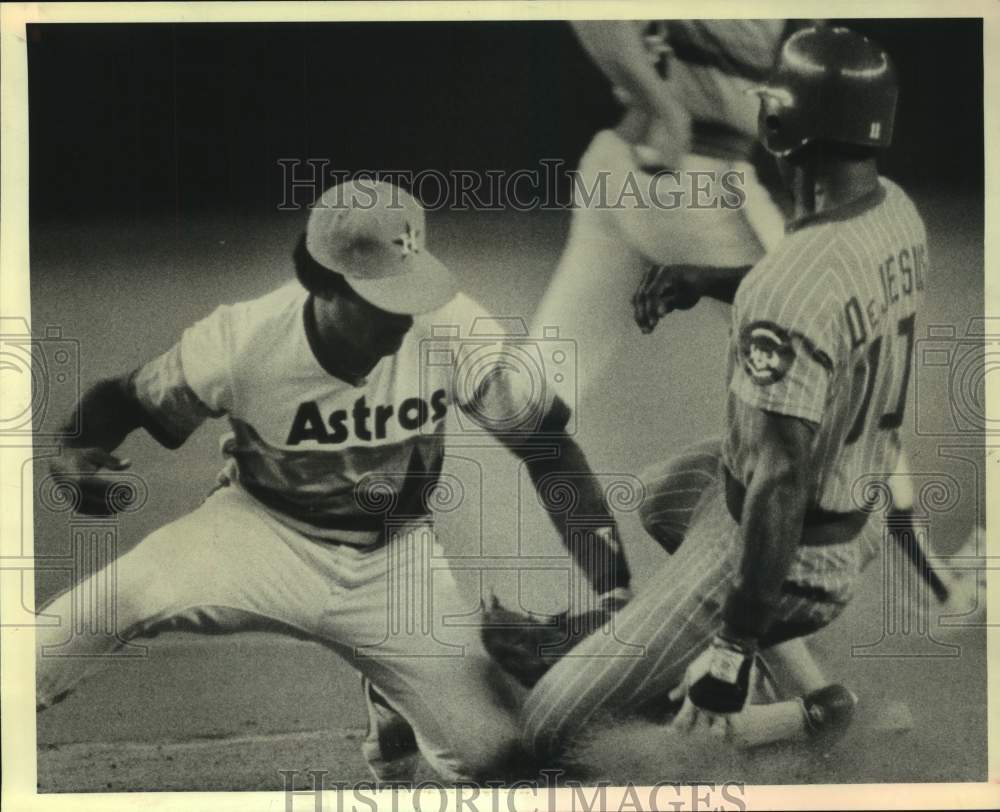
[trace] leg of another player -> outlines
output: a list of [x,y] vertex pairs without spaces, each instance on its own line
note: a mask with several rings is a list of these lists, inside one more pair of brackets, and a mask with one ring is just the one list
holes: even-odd
[[[173,630],[187,630],[216,633],[250,630],[282,631],[295,636],[309,636],[308,618],[315,613],[311,595],[322,595],[326,588],[321,578],[279,539],[249,497],[232,487],[218,490],[193,512],[159,529],[112,564],[65,592],[42,610],[43,614],[60,618],[60,624],[37,628],[38,654],[36,664],[38,706],[41,710],[63,699],[85,677],[115,662],[115,653],[131,640]],[[102,605],[93,606],[89,596],[103,594]],[[113,631],[106,631],[103,617],[111,618]]]
[[411,783],[415,781],[420,749],[412,726],[388,701],[367,676],[362,676],[362,690],[368,717],[368,725],[365,739],[362,743],[362,753],[375,779],[380,783]]
[[330,627],[325,636],[374,686],[366,695],[372,729],[363,749],[378,780],[412,780],[412,748],[405,741],[409,727],[422,755],[442,779],[456,781],[510,780],[520,768],[516,710],[520,697],[513,684],[493,665],[481,643],[476,606],[463,599],[431,526],[415,525],[399,530],[385,547],[371,551],[358,551],[346,592],[333,595],[325,618]]
[[[582,401],[590,387],[600,382],[601,375],[618,351],[620,343],[608,339],[632,326],[631,298],[648,264],[618,230],[609,207],[618,199],[617,189],[630,169],[627,146],[613,133],[604,130],[596,135],[581,160],[577,182],[582,190],[590,190],[594,197],[589,202],[581,192],[577,194],[568,238],[554,274],[533,319],[532,336],[541,336],[544,328],[558,328],[560,337],[575,341],[577,354],[577,394]],[[563,399],[575,405],[574,392]]]
[[766,649],[761,655],[781,693],[785,695],[803,695],[821,689],[830,683],[810,651],[805,638],[796,638]]

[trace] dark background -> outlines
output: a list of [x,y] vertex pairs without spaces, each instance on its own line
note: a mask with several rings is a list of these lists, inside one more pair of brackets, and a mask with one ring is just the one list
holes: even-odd
[[[147,24],[29,25],[31,220],[184,214],[208,210],[236,214],[271,212],[283,199],[282,158],[320,158],[343,170],[499,169],[536,168],[541,158],[563,158],[572,167],[595,130],[613,123],[618,111],[607,84],[563,22],[485,22],[473,23]],[[884,172],[911,187],[928,183],[981,194],[983,166],[982,107],[982,24],[974,19],[845,21],[880,41],[897,62],[902,84],[895,143],[883,163]]]

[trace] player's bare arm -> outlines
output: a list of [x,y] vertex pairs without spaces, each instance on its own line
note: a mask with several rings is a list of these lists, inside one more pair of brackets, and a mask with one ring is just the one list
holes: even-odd
[[677,728],[686,731],[703,726],[716,733],[726,733],[725,717],[742,710],[747,700],[751,667],[759,642],[769,629],[780,594],[801,537],[804,518],[810,498],[806,475],[814,431],[805,420],[757,410],[752,452],[754,476],[744,493],[734,482],[726,498],[742,504],[740,512],[743,551],[738,580],[724,604],[722,629],[705,652],[688,667],[681,689],[672,694],[678,699],[686,689],[685,703],[674,723]]
[[109,482],[97,475],[103,471],[122,471],[131,467],[131,461],[117,456],[113,453],[133,430],[144,426],[151,427],[154,435],[159,434],[152,419],[143,408],[135,393],[132,373],[99,381],[87,390],[74,412],[80,415],[80,434],[69,438],[63,444],[60,456],[53,458],[50,467],[57,480],[72,483],[79,489],[81,500],[80,510],[87,513],[102,513],[107,509],[105,495]]
[[[528,431],[499,431],[495,422],[486,419],[482,423],[502,444],[523,461],[542,502],[565,545],[588,578],[597,596],[608,595],[617,589],[619,595],[628,590],[630,579],[630,572],[619,541],[616,522],[605,501],[602,490],[581,447],[566,431],[571,415],[570,406],[556,396],[549,405],[539,424]],[[591,517],[598,530],[593,533],[572,532],[567,523],[568,516],[559,493],[563,489],[551,487],[554,480],[573,489],[576,513]],[[500,403],[518,397],[511,391],[507,377],[501,374],[489,380],[487,386],[491,391],[480,392],[479,405],[493,401],[497,408],[504,408]],[[489,405],[486,410],[466,409],[470,416],[488,416]]]
[[571,24],[581,44],[600,69],[619,90],[619,97],[627,101],[629,109],[635,117],[636,138],[643,137],[638,133],[655,120],[661,129],[656,145],[666,166],[676,166],[680,157],[688,150],[690,142],[690,116],[672,96],[664,75],[657,68],[659,59],[667,53],[667,46],[663,44],[663,54],[652,54],[642,41],[640,25],[633,21],[578,21]]
[[724,611],[724,635],[754,642],[765,634],[771,622],[771,608],[777,600],[794,553],[802,534],[803,520],[810,498],[807,475],[815,430],[807,421],[767,411],[757,411],[757,431],[752,434],[754,475],[747,489],[741,513],[741,533],[744,547],[738,586],[729,595]]

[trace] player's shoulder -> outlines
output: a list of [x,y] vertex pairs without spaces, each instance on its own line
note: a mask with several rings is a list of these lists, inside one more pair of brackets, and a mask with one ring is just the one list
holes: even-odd
[[800,330],[806,324],[814,331],[823,320],[823,314],[833,312],[837,290],[832,273],[844,262],[839,245],[841,237],[831,223],[821,223],[806,229],[791,232],[750,271],[738,289],[734,305],[742,321],[765,321]]
[[309,294],[296,280],[292,280],[261,296],[222,306],[228,313],[232,328],[236,333],[249,334],[274,326],[283,328],[290,319],[300,318],[302,309]]
[[804,275],[817,273],[832,260],[838,249],[841,236],[831,222],[820,222],[805,228],[790,228],[777,244],[753,267],[748,278],[769,286],[780,285],[792,282]]
[[884,206],[886,210],[898,217],[923,222],[917,205],[911,196],[898,184],[886,177],[880,176],[879,181],[885,192]]
[[291,308],[303,306],[305,301],[309,294],[298,281],[293,279],[288,281],[277,288],[263,295],[253,298],[239,301],[231,305],[233,312],[260,320],[265,320],[276,316]]
[[301,319],[302,309],[308,294],[297,281],[293,280],[270,292],[255,298],[220,304],[207,316],[190,328],[199,333],[216,335],[218,342],[234,350],[253,344],[255,340],[270,341],[274,335],[286,333],[296,319]]

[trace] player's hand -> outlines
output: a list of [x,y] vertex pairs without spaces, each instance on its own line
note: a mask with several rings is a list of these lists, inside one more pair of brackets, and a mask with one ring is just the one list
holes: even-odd
[[705,733],[722,737],[729,736],[732,716],[740,712],[746,703],[756,649],[750,644],[716,635],[707,649],[688,666],[683,681],[668,694],[671,701],[683,701],[683,705],[671,725],[673,729],[683,733]]
[[120,458],[102,448],[96,447],[75,448],[71,447],[62,447],[60,456],[52,459],[50,463],[50,470],[56,483],[68,486],[79,492],[79,504],[76,509],[80,512],[92,515],[107,515],[110,511],[107,496],[113,481],[106,476],[102,476],[102,472],[117,472],[127,470],[132,465],[130,460]]
[[635,321],[644,333],[651,332],[661,318],[673,311],[690,309],[701,299],[703,292],[700,288],[702,269],[691,265],[653,265],[648,270],[632,298]]

